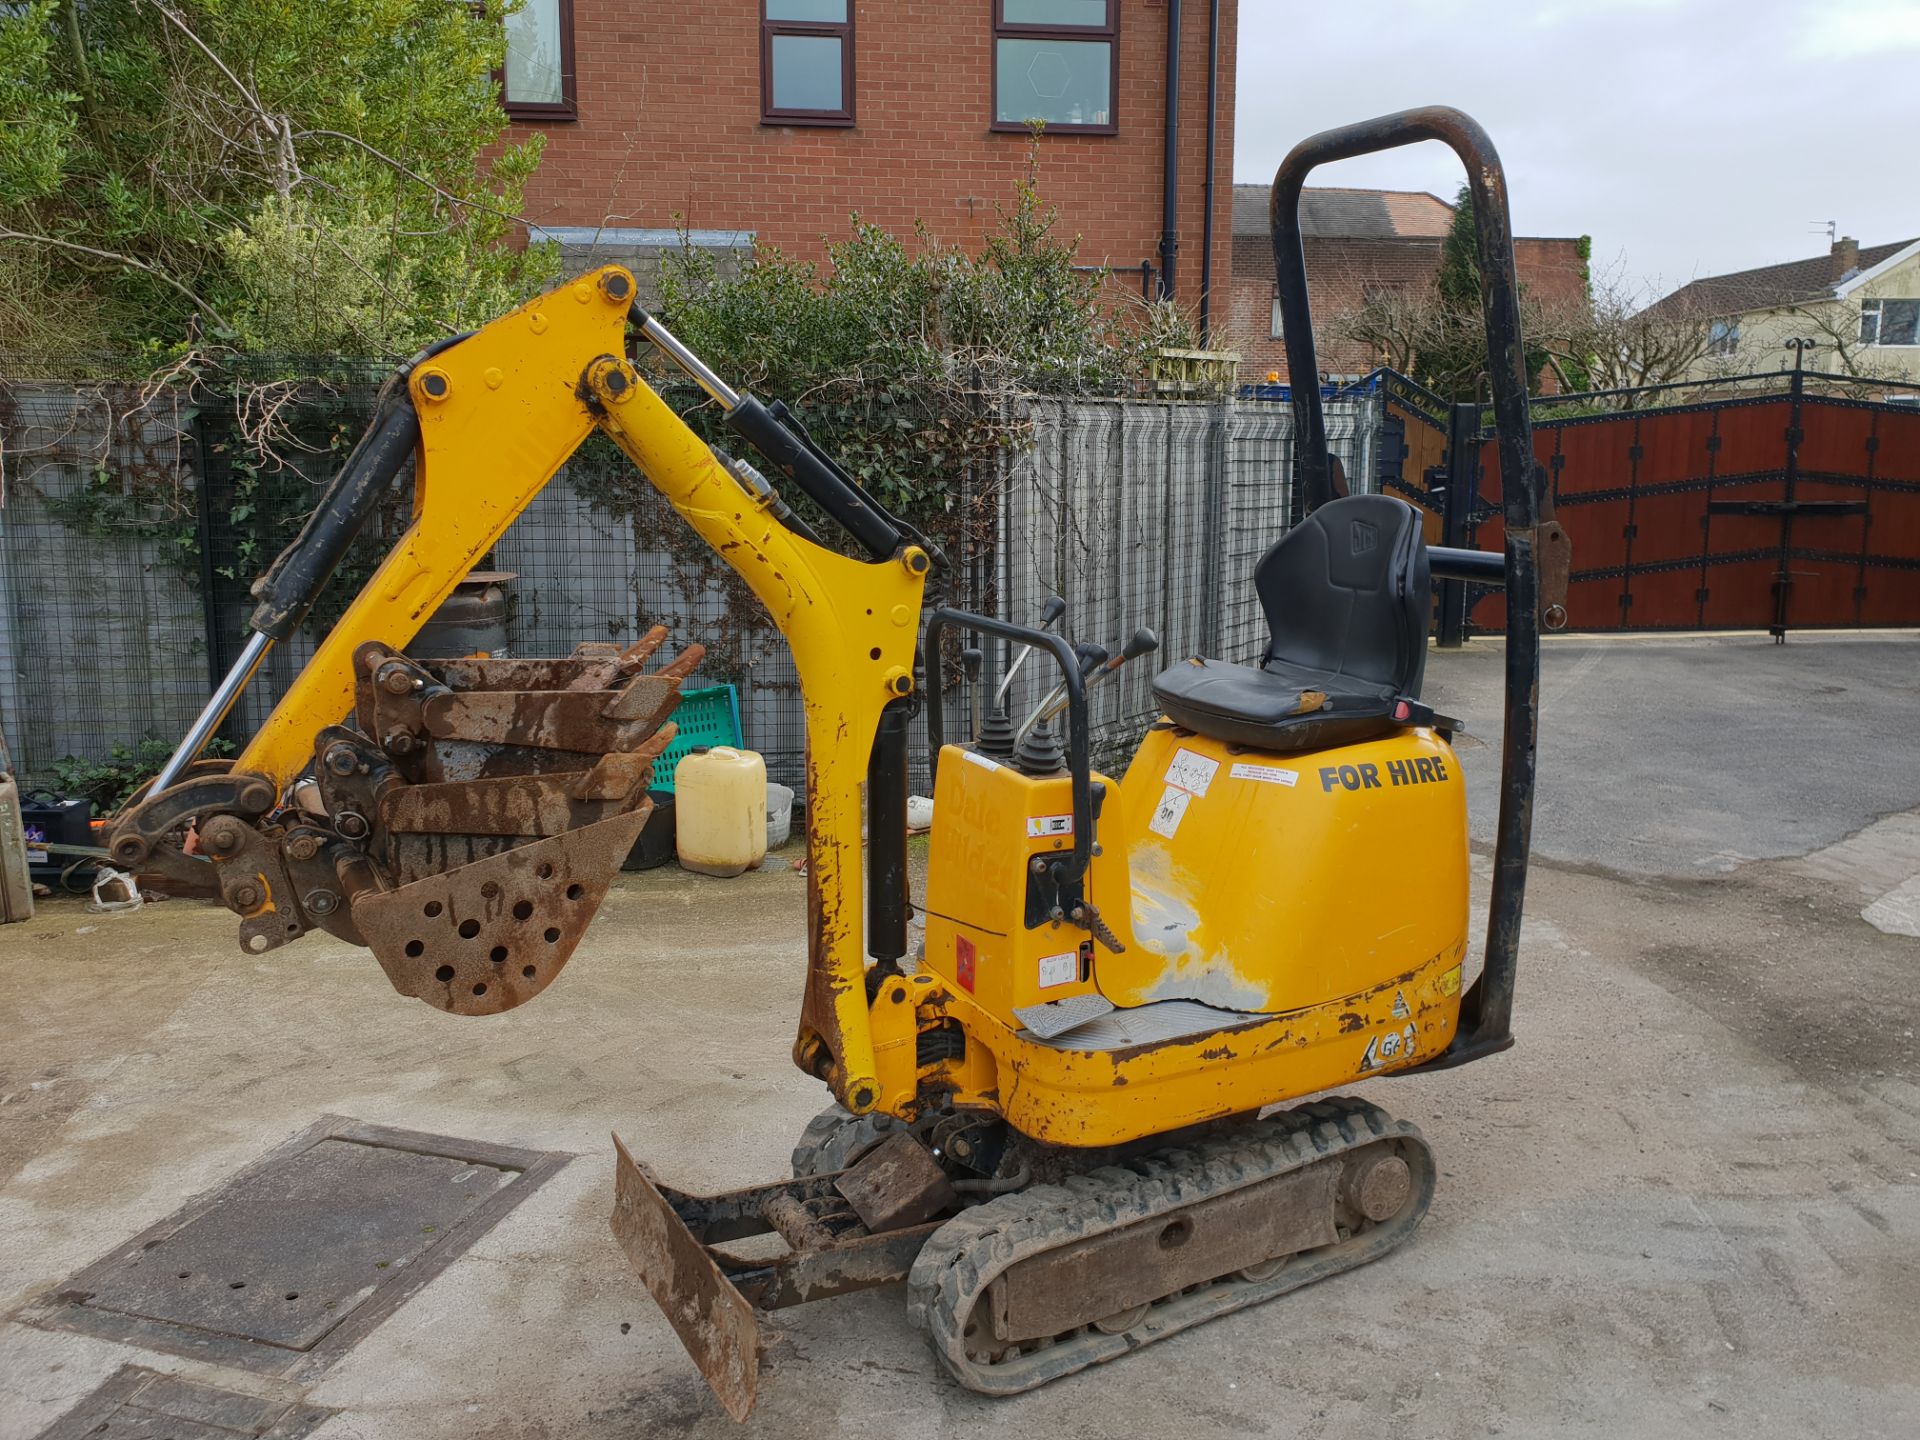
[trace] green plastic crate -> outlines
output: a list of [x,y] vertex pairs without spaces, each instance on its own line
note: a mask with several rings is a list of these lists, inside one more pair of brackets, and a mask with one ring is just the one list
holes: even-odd
[[731,683],[682,691],[678,705],[671,718],[678,733],[655,763],[650,789],[674,792],[674,778],[679,762],[696,747],[744,746],[737,688]]

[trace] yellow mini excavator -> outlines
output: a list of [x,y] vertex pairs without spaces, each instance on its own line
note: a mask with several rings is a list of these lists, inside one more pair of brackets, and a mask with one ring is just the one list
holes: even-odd
[[[1183,656],[1155,681],[1160,713],[1120,779],[1091,768],[1087,690],[1155,645],[1145,631],[1110,655],[1046,628],[922,605],[935,548],[856,485],[784,408],[735,391],[637,304],[630,272],[606,266],[407,363],[300,536],[259,580],[248,648],[155,783],[116,819],[108,844],[120,865],[222,897],[249,952],[271,951],[315,927],[370,948],[397,990],[461,1016],[508,1011],[554,981],[647,818],[647,783],[697,646],[652,669],[664,633],[555,660],[409,657],[402,647],[585,438],[602,431],[751,588],[792,646],[807,720],[808,953],[794,1059],[835,1101],[800,1137],[790,1179],[715,1196],[667,1188],[618,1142],[613,1230],[725,1408],[744,1418],[758,1386],[761,1312],[904,1279],[909,1314],[962,1385],[994,1395],[1019,1392],[1375,1259],[1410,1237],[1432,1197],[1436,1165],[1419,1131],[1354,1098],[1271,1108],[1374,1077],[1459,1065],[1508,1048],[1534,780],[1539,623],[1555,611],[1567,550],[1533,460],[1505,183],[1493,145],[1466,115],[1427,108],[1325,133],[1296,147],[1275,176],[1272,225],[1297,428],[1295,490],[1301,515],[1250,576],[1272,634],[1257,665]],[[1397,498],[1347,492],[1323,425],[1297,211],[1303,179],[1319,163],[1431,138],[1460,154],[1472,191],[1503,496],[1504,555],[1427,546],[1417,512]],[[1433,576],[1506,587],[1505,730],[1488,936],[1476,975],[1469,967],[1466,791],[1450,722],[1421,701]],[[293,632],[364,519],[411,460],[415,519],[237,760],[196,759],[270,646]],[[964,742],[944,743],[938,657],[972,637],[963,659],[978,684],[982,639],[1052,663],[1052,689],[1024,721],[996,707]],[[909,721],[927,688],[935,806],[919,953],[910,952],[906,825]],[[690,374],[767,471],[705,444],[643,380],[633,360],[645,343]],[[841,554],[780,497],[777,481],[849,537]],[[1425,863],[1377,884],[1379,856],[1412,852]]]

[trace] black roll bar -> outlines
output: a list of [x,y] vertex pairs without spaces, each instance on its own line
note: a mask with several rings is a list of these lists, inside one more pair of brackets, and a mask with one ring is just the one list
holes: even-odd
[[[1500,806],[1485,957],[1481,973],[1463,1000],[1459,1030],[1445,1053],[1404,1073],[1452,1066],[1508,1048],[1536,780],[1539,656],[1538,572],[1535,553],[1541,478],[1534,463],[1516,273],[1504,172],[1492,142],[1479,124],[1458,109],[1425,106],[1322,132],[1298,144],[1280,165],[1271,190],[1271,230],[1296,432],[1296,491],[1308,512],[1335,496],[1320,389],[1298,206],[1307,174],[1322,164],[1433,139],[1451,146],[1465,167],[1472,203],[1505,521],[1505,553],[1499,576],[1506,590],[1506,664]],[[1493,556],[1479,552],[1433,550],[1430,557],[1434,574],[1489,581]]]

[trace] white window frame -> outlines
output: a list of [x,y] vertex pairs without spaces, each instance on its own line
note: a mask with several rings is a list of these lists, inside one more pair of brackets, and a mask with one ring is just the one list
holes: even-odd
[[[1920,298],[1908,297],[1877,297],[1861,301],[1861,344],[1871,348],[1894,348],[1903,349],[1920,348],[1920,321],[1916,322],[1915,338],[1907,342],[1887,342],[1880,339],[1881,323],[1884,307],[1888,304],[1912,304],[1920,307]],[[1869,338],[1869,327],[1873,333]]]
[[1710,320],[1706,353],[1711,356],[1730,356],[1738,351],[1740,340],[1740,320],[1736,317],[1732,319]]
[[1276,289],[1272,298],[1270,326],[1270,338],[1276,340],[1284,339],[1284,328],[1280,297]]

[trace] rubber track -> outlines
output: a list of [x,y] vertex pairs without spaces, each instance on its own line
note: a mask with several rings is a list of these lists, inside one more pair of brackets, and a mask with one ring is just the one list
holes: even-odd
[[[965,1387],[995,1396],[1017,1393],[1123,1355],[1212,1318],[1251,1306],[1378,1258],[1410,1238],[1430,1204],[1436,1178],[1432,1155],[1418,1129],[1361,1100],[1338,1098],[1309,1104],[1198,1142],[1001,1197],[966,1211],[936,1232],[922,1249],[909,1276],[908,1315],[925,1332],[942,1363]],[[964,1328],[995,1278],[1021,1261],[1098,1234],[1153,1218],[1278,1175],[1329,1162],[1383,1140],[1397,1140],[1411,1170],[1412,1196],[1399,1217],[1360,1229],[1344,1241],[1306,1253],[1261,1282],[1228,1276],[1160,1299],[1133,1329],[1111,1336],[1089,1328],[996,1362],[977,1361],[966,1354]]]

